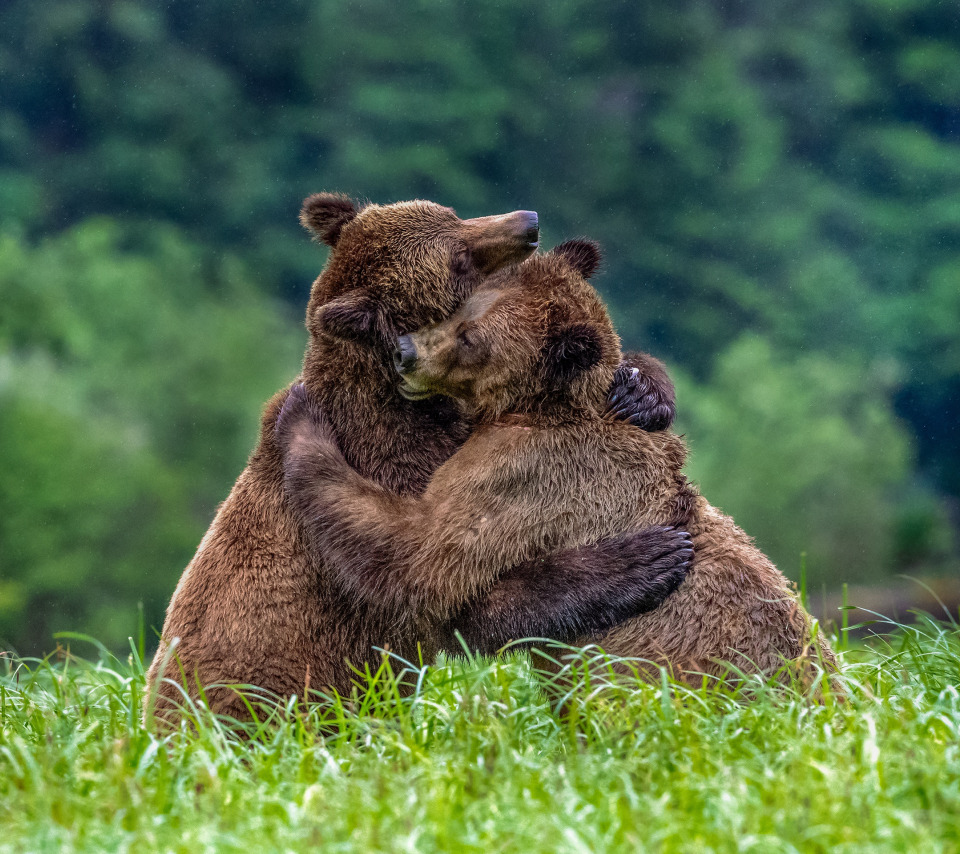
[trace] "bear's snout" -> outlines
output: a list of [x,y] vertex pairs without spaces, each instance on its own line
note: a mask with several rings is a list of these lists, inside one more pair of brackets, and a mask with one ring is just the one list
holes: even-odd
[[539,245],[539,231],[538,216],[536,212],[526,211],[520,212],[522,221],[526,228],[523,236],[530,247],[535,248]]
[[475,266],[484,275],[488,275],[508,265],[519,263],[535,251],[539,244],[539,222],[537,213],[533,211],[515,211],[508,214],[472,219],[463,221],[463,236],[471,250]]

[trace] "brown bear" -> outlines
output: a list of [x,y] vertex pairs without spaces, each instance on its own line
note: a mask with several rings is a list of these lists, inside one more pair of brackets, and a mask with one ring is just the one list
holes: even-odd
[[[419,495],[435,469],[468,437],[470,425],[450,399],[411,400],[401,395],[391,361],[396,334],[446,318],[487,275],[526,258],[537,247],[537,214],[523,211],[463,221],[450,209],[426,201],[358,208],[342,195],[319,194],[306,199],[300,219],[311,233],[332,247],[326,267],[313,285],[306,316],[310,335],[301,380],[321,406],[348,463],[390,495]],[[275,421],[287,390],[270,400],[263,415],[259,442],[228,498],[221,506],[171,599],[157,652],[149,671],[145,716],[172,723],[185,698],[203,695],[214,712],[245,718],[247,705],[232,686],[253,685],[279,696],[301,695],[311,687],[349,692],[355,671],[375,656],[374,647],[386,647],[409,660],[430,659],[458,626],[425,635],[418,614],[397,611],[388,604],[356,599],[337,585],[331,563],[311,553],[299,522],[284,501],[281,457],[275,438]],[[504,575],[509,597],[485,589],[486,598],[473,599],[478,587],[468,582],[456,593],[455,602],[468,616],[460,630],[480,648],[497,646],[518,632],[572,639],[586,627],[604,628],[659,603],[684,576],[690,557],[684,532],[659,528],[612,538],[595,546],[547,556],[551,574],[565,579],[563,590],[545,590],[540,566],[520,565]],[[654,370],[618,386],[657,426],[672,415],[672,387]]]
[[391,495],[350,466],[322,414],[313,407],[309,390],[297,389],[285,407],[278,430],[285,448],[286,489],[310,536],[312,547],[325,558],[357,601],[390,602],[394,608],[426,611],[469,582],[497,595],[499,579],[508,568],[644,525],[680,525],[693,535],[694,563],[686,580],[660,608],[589,639],[613,655],[637,657],[670,667],[680,678],[724,677],[731,663],[741,671],[773,675],[789,661],[805,660],[811,651],[831,670],[837,666],[832,652],[815,630],[786,580],[737,525],[702,498],[682,473],[686,452],[680,437],[668,432],[643,432],[603,417],[609,377],[620,360],[619,341],[600,298],[586,280],[600,259],[595,243],[573,241],[486,280],[449,320],[397,340],[396,366],[409,397],[438,392],[460,399],[477,425],[461,449],[437,470],[421,497]]

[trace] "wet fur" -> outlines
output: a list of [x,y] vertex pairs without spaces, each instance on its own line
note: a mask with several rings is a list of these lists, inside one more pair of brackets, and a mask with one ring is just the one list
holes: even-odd
[[[668,576],[675,586],[684,573],[683,540],[673,531],[638,535],[615,554],[596,551],[590,576],[579,570],[591,561],[589,549],[544,558],[551,573],[568,580],[569,592],[553,613],[529,608],[530,597],[539,596],[539,576],[519,566],[509,596],[469,601],[475,587],[459,590],[449,624],[425,634],[418,616],[357,598],[337,584],[333,566],[312,550],[284,495],[282,457],[275,436],[276,417],[288,393],[284,389],[265,406],[257,448],[212,523],[171,598],[159,648],[148,673],[146,717],[155,712],[161,722],[174,723],[185,693],[195,700],[202,691],[213,711],[242,718],[248,711],[232,685],[255,685],[280,696],[302,695],[310,688],[350,692],[354,667],[375,659],[374,646],[386,647],[413,661],[421,654],[428,660],[454,635],[458,609],[467,635],[499,638],[505,630],[573,637],[590,623],[610,625],[648,595],[666,596]],[[300,218],[318,239],[334,246],[326,268],[314,283],[307,311],[309,342],[302,370],[302,383],[321,408],[349,465],[388,494],[415,496],[425,489],[433,472],[462,445],[470,427],[455,404],[439,398],[415,404],[401,398],[390,362],[393,336],[448,316],[489,271],[518,258],[516,221],[506,216],[462,221],[450,210],[424,201],[357,209],[343,197],[322,194],[308,198]],[[650,560],[651,550],[670,553],[660,560],[661,587],[644,588],[638,563]],[[624,573],[620,587],[597,582]],[[640,579],[631,589],[629,572]]]
[[[410,379],[421,386],[460,394],[479,425],[468,440],[435,474],[421,497],[389,495],[351,468],[338,451],[334,435],[306,398],[288,411],[281,427],[287,451],[287,488],[316,549],[338,566],[342,583],[357,601],[389,601],[394,608],[429,614],[432,602],[448,600],[473,579],[491,587],[508,568],[552,553],[648,525],[682,525],[691,532],[695,550],[694,565],[685,582],[660,608],[581,641],[596,642],[611,654],[643,658],[670,667],[678,677],[698,682],[702,675],[727,676],[729,662],[744,672],[777,673],[786,662],[819,659],[832,671],[837,660],[821,636],[813,640],[811,623],[786,579],[736,524],[701,497],[682,472],[687,452],[680,438],[669,432],[643,432],[607,418],[606,379],[619,361],[619,344],[599,297],[558,252],[490,278],[453,318],[415,336],[419,357]],[[573,330],[575,371],[562,363],[569,353],[555,343]],[[485,357],[481,365],[458,342],[465,331]],[[594,331],[591,359],[582,358],[585,327]],[[544,588],[562,583],[543,566]]]

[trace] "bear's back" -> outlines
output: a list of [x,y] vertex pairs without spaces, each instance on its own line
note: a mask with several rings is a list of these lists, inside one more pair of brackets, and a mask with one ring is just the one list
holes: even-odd
[[[671,666],[679,676],[686,670],[723,676],[729,662],[746,672],[775,673],[787,661],[811,652],[811,624],[790,583],[732,519],[713,507],[688,484],[682,472],[686,451],[680,438],[669,432],[648,433],[620,423],[587,418],[557,427],[519,426],[475,433],[458,456],[462,473],[479,470],[480,460],[498,459],[497,467],[487,466],[487,491],[501,494],[532,522],[528,527],[540,553],[591,543],[649,525],[681,525],[694,536],[694,564],[685,581],[659,608],[626,622],[599,638],[582,638],[581,643],[595,643],[612,655],[642,659]],[[822,654],[825,664],[835,668],[834,654],[820,638],[811,654]]]
[[467,507],[492,521],[503,517],[505,531],[515,528],[519,519],[527,520],[523,527],[533,542],[519,546],[534,553],[521,555],[521,559],[588,544],[652,524],[683,524],[687,520],[675,518],[690,504],[694,494],[681,472],[685,451],[682,441],[671,432],[647,433],[625,423],[604,420],[599,417],[583,417],[558,425],[539,425],[526,419],[479,427],[456,455],[438,470],[426,493],[438,512],[446,512],[446,496],[454,499],[451,505],[455,513]]

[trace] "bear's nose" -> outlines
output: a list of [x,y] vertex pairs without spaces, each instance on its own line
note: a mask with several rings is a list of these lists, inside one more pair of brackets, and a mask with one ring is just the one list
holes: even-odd
[[395,367],[398,373],[402,374],[410,370],[415,364],[417,360],[417,354],[416,347],[410,335],[403,335],[398,338],[396,347],[394,351],[393,358]]
[[539,229],[538,216],[536,212],[528,211],[521,211],[521,218],[526,228],[524,235],[525,238],[530,245],[535,247],[538,243],[539,239]]

